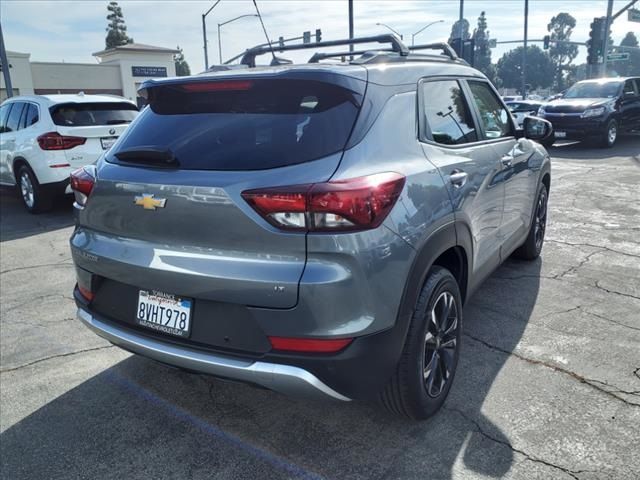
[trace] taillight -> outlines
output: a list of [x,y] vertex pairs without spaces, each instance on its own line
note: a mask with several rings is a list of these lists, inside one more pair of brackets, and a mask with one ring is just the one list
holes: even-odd
[[76,203],[80,206],[85,206],[87,200],[96,182],[96,171],[94,165],[89,165],[77,169],[70,174],[70,186],[75,195]]
[[37,137],[38,144],[42,150],[65,150],[73,148],[77,146],[85,144],[87,139],[83,137],[69,136],[63,136],[56,132],[48,132]]
[[377,228],[384,220],[395,204],[404,186],[405,177],[397,173],[387,172],[368,176],[322,183],[244,191],[242,197],[264,218],[273,225],[282,229],[290,230],[322,232],[333,231],[353,231]]
[[343,349],[352,342],[353,338],[335,339],[315,339],[301,338],[279,337],[274,337],[270,336],[268,338],[274,350],[294,352],[321,353],[335,353]]
[[88,301],[91,302],[93,299],[95,295],[92,291],[78,284],[78,290],[81,295]]

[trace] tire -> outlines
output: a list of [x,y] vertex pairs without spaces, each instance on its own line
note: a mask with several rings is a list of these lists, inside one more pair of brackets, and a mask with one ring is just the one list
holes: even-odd
[[602,148],[609,148],[613,147],[617,139],[618,135],[618,125],[616,120],[612,119],[607,122],[608,123],[603,133],[599,143]]
[[52,198],[42,187],[37,180],[32,170],[27,165],[23,165],[18,169],[17,180],[17,187],[24,205],[28,212],[33,214],[47,211],[52,208]]
[[[417,300],[401,356],[395,371],[385,388],[380,394],[380,401],[389,411],[412,419],[423,420],[433,416],[443,405],[453,382],[458,361],[461,338],[462,318],[462,303],[459,287],[453,275],[445,268],[434,266],[431,270]],[[444,316],[447,303],[449,307],[449,315]],[[434,311],[436,322],[431,321]],[[444,371],[448,372],[447,377],[443,375]],[[428,367],[436,365],[436,369]]]
[[547,219],[548,191],[545,185],[541,184],[536,201],[535,208],[527,238],[523,244],[513,253],[514,257],[531,261],[537,259],[541,252],[544,242],[544,237],[546,229]]

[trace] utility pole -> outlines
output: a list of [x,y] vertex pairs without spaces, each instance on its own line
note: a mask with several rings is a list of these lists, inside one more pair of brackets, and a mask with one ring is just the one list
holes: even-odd
[[217,0],[214,5],[209,8],[206,13],[202,14],[202,23],[204,56],[204,61],[205,71],[207,70],[209,65],[208,58],[208,49],[206,29],[206,16],[219,4],[221,0]]
[[[353,7],[353,0],[348,0],[349,22],[349,39],[353,39],[354,37],[354,28]],[[349,47],[349,51],[352,52],[354,51],[354,45],[350,43]],[[350,59],[353,60],[353,56],[351,56]]]
[[0,61],[2,65],[2,69],[7,91],[7,97],[9,98],[13,96],[13,91],[10,74],[10,65],[7,58],[5,46],[3,37],[1,23],[0,26]]
[[459,7],[459,30],[460,46],[460,50],[462,53],[463,37],[464,28],[463,30],[464,7],[464,0],[460,0]]
[[603,55],[603,59],[601,75],[602,77],[606,77],[607,73],[607,59],[609,46],[609,42],[610,30],[613,19],[612,20],[613,6],[613,0],[608,0],[607,14],[605,22],[604,40]]
[[528,0],[525,0],[524,21],[524,45],[522,63],[522,94],[523,100],[526,100],[527,95],[526,88],[526,70],[527,54],[528,32]]

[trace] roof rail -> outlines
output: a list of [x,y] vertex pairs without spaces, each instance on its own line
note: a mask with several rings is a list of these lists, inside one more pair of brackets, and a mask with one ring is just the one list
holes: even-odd
[[[345,45],[351,45],[369,43],[388,43],[392,45],[390,51],[396,52],[402,56],[407,56],[410,49],[402,43],[398,37],[392,34],[385,34],[373,36],[349,39],[302,44],[278,46],[260,46],[249,49],[244,53],[240,63],[251,67],[255,67],[255,58],[260,55],[266,54],[275,51],[281,52],[286,51],[331,47]],[[356,53],[349,52],[348,55],[352,55]]]
[[[344,57],[351,55],[363,55],[369,53],[375,53],[380,52],[385,53],[394,51],[392,49],[384,48],[386,49],[370,50],[362,50],[350,52],[351,51],[335,52],[317,52],[309,59],[308,63],[318,63],[318,62],[329,58]],[[421,50],[441,50],[444,55],[455,61],[461,60],[457,55],[454,49],[446,43],[432,43],[430,44],[426,44],[408,47],[407,47],[410,52]]]
[[419,45],[408,47],[410,51],[419,50],[425,50],[429,49],[436,50],[441,50],[443,54],[447,56],[452,60],[458,60],[459,58],[454,49],[448,44],[443,42],[434,43]]

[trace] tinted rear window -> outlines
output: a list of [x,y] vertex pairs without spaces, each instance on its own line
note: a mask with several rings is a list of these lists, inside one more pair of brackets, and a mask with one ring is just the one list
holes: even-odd
[[[251,170],[266,169],[302,163],[333,154],[344,148],[358,113],[359,97],[349,90],[332,84],[314,81],[277,79],[279,80],[250,80],[170,85],[152,88],[149,93],[149,104],[112,152],[141,149],[147,147],[171,151],[177,160],[181,169],[210,170]],[[121,163],[110,154],[109,161]]]
[[99,126],[129,123],[136,117],[138,111],[135,105],[125,102],[120,103],[116,102],[111,103],[102,102],[104,103],[70,103],[55,105],[50,110],[52,119],[56,125],[65,126]]

